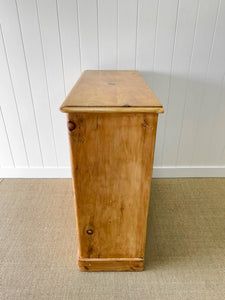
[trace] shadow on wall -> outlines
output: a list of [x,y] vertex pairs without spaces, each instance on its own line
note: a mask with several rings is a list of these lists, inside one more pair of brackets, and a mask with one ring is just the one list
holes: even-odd
[[223,130],[225,127],[225,81],[208,78],[187,77],[181,74],[172,75],[168,74],[147,72],[148,71],[140,71],[143,77],[164,106],[165,114],[159,117],[155,158],[155,166],[174,166],[178,165],[182,166],[189,165],[224,165],[225,159],[225,142]]

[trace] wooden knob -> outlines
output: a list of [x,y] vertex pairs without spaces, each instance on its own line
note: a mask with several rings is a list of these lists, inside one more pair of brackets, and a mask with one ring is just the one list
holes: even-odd
[[67,126],[69,131],[71,131],[75,130],[76,126],[76,124],[72,121],[68,121]]
[[93,230],[89,229],[87,230],[87,234],[92,235],[93,234]]

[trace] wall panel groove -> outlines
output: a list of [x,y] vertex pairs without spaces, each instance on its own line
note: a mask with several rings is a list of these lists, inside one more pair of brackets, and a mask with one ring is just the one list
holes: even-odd
[[[47,79],[47,74],[45,61],[44,54],[43,44],[41,32],[40,23],[39,13],[38,9],[37,0],[35,0],[35,6],[37,19],[38,31],[38,35],[40,39],[40,61],[38,61],[43,63],[43,71],[44,85],[46,89],[46,99],[47,97],[46,109],[49,114],[50,115],[46,118],[49,119],[49,127],[50,133],[49,131],[50,139],[48,139],[47,147],[51,149],[52,148],[54,149],[49,151],[51,151],[51,159],[55,160],[55,164],[58,168],[58,161],[56,148],[56,144],[54,131],[53,122],[52,112],[50,100],[50,96],[48,84]],[[49,160],[48,163],[49,165]],[[54,166],[54,161],[53,164]],[[52,143],[51,141],[52,139]]]
[[2,113],[1,106],[0,108],[0,139],[1,143],[0,152],[0,167],[4,168],[5,167],[9,168],[7,167],[15,168],[15,164],[12,153],[10,142],[8,136],[6,125],[4,119],[4,117]]
[[[207,66],[204,78],[204,82],[206,83],[205,89],[204,87],[202,87],[201,94],[201,100],[199,112],[200,116],[202,114],[204,119],[209,114],[205,114],[205,97],[207,97],[206,93],[208,92],[211,93],[212,89],[213,90],[215,94],[219,88],[213,89],[215,88],[211,87],[209,92],[207,87],[209,84],[210,86],[209,75],[210,70],[211,72],[210,65],[213,55],[214,45],[218,19],[221,5],[221,0],[220,0],[217,7],[215,22],[213,26],[213,31],[210,48],[209,57],[207,62]],[[205,156],[204,150],[207,146],[205,143],[204,138],[208,140],[208,136],[210,133],[211,128],[209,126],[206,131],[206,126],[204,126],[203,130],[200,122],[198,119],[197,131],[196,129],[195,136],[195,145],[192,156],[192,163],[196,163],[198,161],[202,163],[204,163],[204,159],[208,159]],[[199,145],[199,139],[201,139],[201,145]],[[210,102],[210,99],[207,100]]]
[[154,62],[153,85],[153,90],[159,98],[163,104],[165,109],[165,113],[159,124],[158,129],[158,134],[156,142],[155,164],[158,166],[162,164],[163,146],[165,138],[164,136],[166,127],[167,109],[168,97],[170,84],[172,60],[173,54],[176,25],[178,2],[178,0],[174,0],[169,2],[161,0],[159,3],[158,14],[157,31],[156,46]]
[[66,92],[65,76],[64,67],[63,57],[62,52],[62,43],[61,34],[59,20],[58,4],[58,0],[56,0],[56,6],[57,20],[57,24],[59,37],[59,41],[60,51],[61,57],[62,71],[63,81],[64,87],[64,91],[66,97],[67,92],[70,92],[68,91]]
[[7,54],[5,46],[4,38],[1,25],[0,27],[1,31],[1,54],[0,59],[1,57],[0,80],[1,86],[0,93],[1,109],[5,122],[6,126],[8,130],[8,138],[10,142],[14,160],[16,166],[28,166],[29,164],[28,157],[25,145],[24,137],[22,129],[20,117],[17,103],[15,91],[13,85],[12,78],[9,66]]
[[44,57],[46,70],[48,87],[53,121],[53,125],[55,140],[58,163],[58,167],[64,167],[69,165],[68,148],[68,143],[67,134],[65,130],[65,121],[64,116],[60,113],[59,108],[65,96],[65,83],[62,66],[62,52],[60,48],[59,28],[58,25],[57,13],[56,0],[39,1],[41,0],[37,1],[40,25],[41,33],[43,44]]
[[192,63],[194,46],[196,35],[196,29],[199,13],[200,4],[200,0],[197,0],[197,7],[196,14],[194,18],[195,19],[194,24],[194,29],[192,41],[190,42],[191,44],[191,50],[190,57],[188,65],[188,69],[186,79],[186,85],[184,95],[184,102],[183,109],[181,113],[181,125],[179,131],[178,144],[176,153],[175,164],[176,166],[179,165],[179,158],[182,157],[181,145],[180,140],[181,142],[181,137],[183,129],[184,120],[184,116],[187,102],[190,84],[191,76],[191,67]]
[[29,89],[31,102],[32,106],[33,114],[34,118],[35,128],[37,132],[37,137],[40,153],[41,163],[44,168],[44,166],[43,157],[41,149],[40,138],[39,130],[38,130],[36,114],[35,109],[33,96],[32,92],[31,85],[28,68],[27,60],[25,52],[24,41],[22,32],[21,28],[21,24],[20,19],[18,7],[17,0],[15,0],[17,17],[18,18],[19,30],[20,33],[22,46],[24,59],[27,76],[27,78]]
[[99,50],[100,46],[99,41],[99,0],[96,0],[96,6],[97,22],[97,40],[98,48],[97,46],[98,60],[98,69],[100,69],[100,54]]
[[[204,1],[200,0],[200,5],[196,28],[192,61],[189,80],[188,93],[183,120],[183,124],[182,133],[180,139],[179,165],[197,165],[193,160],[194,149],[198,142],[202,143],[203,141],[201,136],[199,141],[196,140],[196,133],[200,125],[203,129],[207,122],[204,120],[204,116],[200,114],[200,110],[201,102],[204,102],[202,90],[207,88],[210,89],[213,87],[211,83],[208,87],[205,80],[207,69],[207,65],[209,58],[212,39],[219,1],[210,2],[210,0]],[[206,149],[201,154],[208,153]],[[225,41],[221,40],[221,45],[223,45]]]
[[37,129],[35,122],[35,113],[33,107],[26,64],[20,29],[18,18],[17,10],[15,1],[0,1],[0,9],[1,13],[5,13],[1,16],[2,18],[2,28],[7,55],[9,67],[16,98],[24,139],[27,154],[30,167],[31,166],[38,166],[42,165],[40,146],[38,138],[38,134]]
[[[169,83],[168,92],[167,107],[167,111],[165,115],[165,126],[163,132],[163,139],[161,157],[162,155],[162,160],[161,164],[164,165],[165,161],[165,150],[166,132],[167,128],[168,116],[170,109],[171,91],[172,80],[172,76],[174,73],[174,57],[176,45],[177,37],[177,29],[179,14],[179,5],[182,0],[178,0],[177,4],[176,13],[176,19],[175,24],[174,37],[172,51],[171,63],[170,68]],[[173,150],[176,151],[176,149]]]

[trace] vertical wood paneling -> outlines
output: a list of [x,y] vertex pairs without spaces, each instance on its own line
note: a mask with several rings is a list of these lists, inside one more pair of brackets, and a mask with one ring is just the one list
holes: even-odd
[[41,36],[43,44],[44,58],[46,70],[49,94],[52,116],[56,148],[57,157],[58,161],[58,165],[62,167],[69,165],[69,159],[68,142],[66,128],[65,116],[61,113],[60,114],[59,108],[66,94],[64,73],[62,57],[62,50],[60,38],[59,25],[57,14],[57,4],[55,0],[49,0],[45,1],[38,1],[37,4],[41,33]]
[[218,10],[219,0],[214,1],[206,0],[200,0],[200,6],[198,18],[196,26],[196,33],[191,64],[187,96],[183,120],[182,132],[180,140],[180,147],[178,155],[178,164],[185,165],[194,165],[197,163],[194,156],[196,149],[198,133],[198,128],[204,120],[201,110],[201,106],[204,102],[203,95],[204,88],[206,87],[206,76],[212,48]]
[[29,163],[31,167],[43,166],[43,162],[40,147],[40,143],[35,114],[32,95],[28,75],[27,65],[24,48],[18,16],[17,5],[15,1],[9,0],[9,1],[0,1],[0,10],[2,14],[2,28],[10,71],[12,79],[12,82],[16,97],[21,124]]
[[183,112],[185,105],[187,89],[188,88],[187,83],[189,72],[192,55],[196,24],[199,5],[199,0],[192,1],[192,6],[186,0],[180,0],[179,11],[178,11],[174,51],[171,71],[170,86],[168,97],[167,112],[165,123],[165,132],[163,145],[162,160],[162,165],[176,165],[180,134],[183,118]]
[[[138,70],[147,71],[142,73],[145,77],[153,72],[154,56],[155,50],[156,28],[157,21],[158,11],[159,0],[143,0],[139,2],[138,20],[137,29],[137,45],[136,62],[136,66]],[[150,85],[153,82],[149,82]]]
[[99,0],[98,5],[99,12],[98,13],[99,37],[99,59],[100,57],[99,66],[100,69],[117,69],[117,12],[118,0],[104,1],[106,0]]
[[[7,130],[8,138],[12,153],[16,168],[17,167],[28,167],[28,161],[21,125],[14,89],[12,85],[12,81],[8,63],[8,61],[3,35],[1,29],[0,36],[0,97],[0,101],[2,116],[4,119],[4,123]],[[3,156],[0,160],[8,159]],[[1,128],[2,132],[4,132],[6,128]],[[1,151],[1,155],[5,154]],[[3,127],[3,121],[1,125]],[[10,155],[6,154],[8,156]],[[4,163],[1,164],[4,165]]]
[[100,0],[0,0],[0,150],[0,168],[37,168],[62,168],[70,166],[65,116],[59,110],[59,106],[83,70],[88,69],[136,69],[140,71],[149,85],[164,105],[165,114],[160,116],[156,141],[155,166],[160,167],[201,166],[225,166],[225,140],[224,136],[225,116],[225,2],[221,0],[170,0],[114,0],[110,1]]
[[136,56],[137,28],[138,10],[137,12],[138,4],[138,0],[132,0],[128,1],[118,1],[118,69],[124,70],[135,69],[136,67]]
[[1,143],[0,150],[0,167],[4,168],[5,167],[15,167],[14,161],[13,160],[12,153],[10,148],[10,144],[8,138],[7,130],[5,124],[2,112],[0,107],[0,139]]
[[60,35],[62,48],[62,55],[64,71],[66,92],[67,94],[70,90],[79,77],[81,70],[80,47],[79,33],[78,20],[78,13],[77,9],[76,0],[66,0],[68,1],[61,0],[57,0],[57,8],[59,20]]
[[57,161],[56,156],[51,114],[49,103],[49,99],[43,55],[43,51],[41,41],[35,0],[29,1],[21,0],[17,0],[20,21],[27,64],[28,72],[32,93],[34,106],[36,115],[38,132],[39,132],[40,142],[44,166],[50,167],[57,165]]
[[159,122],[157,138],[156,143],[155,160],[154,161],[157,166],[162,164],[162,156],[165,134],[165,129],[167,110],[168,97],[170,89],[171,79],[171,75],[172,67],[174,56],[174,48],[176,32],[176,28],[178,15],[179,0],[165,1],[160,0],[159,2],[156,33],[156,39],[154,60],[154,64],[153,69],[154,77],[153,90],[163,104],[165,109],[165,113],[163,117]]
[[81,52],[81,64],[82,70],[89,69],[99,69],[99,52],[98,29],[98,0],[78,0],[79,26],[80,30]]
[[[216,114],[214,116],[214,120],[212,126],[212,136],[209,137],[210,141],[211,141],[209,149],[210,152],[209,155],[210,162],[215,165],[224,165],[225,163],[225,140],[224,136],[225,122],[225,116],[224,118],[225,112],[225,73],[224,75],[223,82],[220,88],[219,97],[219,105],[218,105]],[[225,11],[224,14],[225,16]]]
[[[225,33],[225,6],[224,1],[220,1],[220,5],[218,9],[217,17],[211,50],[206,77],[205,84],[202,95],[201,100],[201,108],[200,112],[201,116],[201,121],[198,126],[196,138],[196,142],[195,151],[193,158],[193,164],[200,163],[201,165],[212,164],[218,163],[217,158],[221,159],[221,155],[213,157],[211,154],[212,148],[212,141],[214,134],[218,134],[215,130],[215,120],[217,123],[217,114],[220,103],[221,92],[221,88],[223,83],[225,71],[225,43],[221,43],[224,37]],[[219,138],[214,144],[221,143]],[[224,111],[224,118],[225,116],[225,109]]]
[[137,40],[136,63],[136,69],[141,71],[142,75],[151,88],[154,89],[153,82],[154,75],[153,74],[154,61],[156,36],[157,26],[156,27],[157,21],[159,4],[159,0],[143,0],[139,2],[137,32]]

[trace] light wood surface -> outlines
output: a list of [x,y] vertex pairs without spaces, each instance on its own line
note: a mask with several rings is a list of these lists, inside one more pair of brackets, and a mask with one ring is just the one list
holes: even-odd
[[89,258],[85,258],[85,259],[78,257],[78,265],[80,270],[83,271],[135,271],[142,271],[144,268],[144,259],[142,258],[94,258],[96,259]]
[[[68,118],[68,128],[70,145],[72,172],[75,200],[76,215],[79,245],[79,268],[84,271],[85,266],[90,270],[114,270],[143,269],[143,262],[145,251],[145,244],[149,201],[157,122],[158,114],[120,114],[81,114],[69,113]],[[118,258],[122,259],[135,260],[131,263],[117,261]],[[94,259],[92,266],[88,265],[88,259]],[[113,259],[106,263],[102,258]]]
[[115,107],[117,112],[131,112],[133,111],[127,108],[135,108],[134,112],[142,112],[149,111],[159,113],[163,112],[162,105],[142,77],[138,71],[104,71],[88,70],[83,72],[80,78],[75,85],[62,105],[60,109],[64,112],[76,112],[80,111],[84,112],[89,111],[93,108],[98,109],[98,111],[109,112],[115,112]]
[[118,107],[73,107],[64,107],[62,112],[73,113],[71,112],[78,113],[123,113],[163,113],[164,111],[163,107]]

